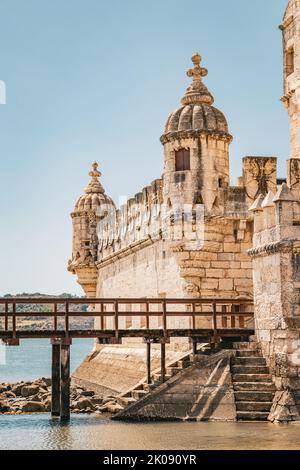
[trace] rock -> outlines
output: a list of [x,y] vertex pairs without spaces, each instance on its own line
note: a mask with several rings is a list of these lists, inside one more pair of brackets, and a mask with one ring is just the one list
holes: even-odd
[[52,383],[52,382],[51,378],[42,378],[43,382],[45,383],[47,387],[50,387]]
[[8,388],[6,384],[5,385],[3,384],[1,385],[0,386],[0,393],[2,393],[8,391]]
[[46,399],[48,400],[44,401],[44,404],[43,402],[45,409],[45,411],[50,412],[51,410],[51,401],[50,399]]
[[93,391],[83,390],[81,393],[82,396],[93,397],[95,394],[95,392]]
[[45,406],[43,403],[34,401],[27,401],[22,407],[22,412],[42,412],[46,411]]
[[10,408],[9,403],[7,401],[1,400],[0,403],[0,412],[3,413],[9,412]]
[[91,401],[94,405],[102,405],[103,403],[103,398],[97,397],[93,397],[92,396]]
[[19,384],[13,385],[11,390],[16,396],[20,396],[21,395],[21,391],[24,385],[25,384],[21,383]]
[[38,393],[39,391],[39,387],[35,385],[25,385],[27,386],[23,386],[21,390],[21,395],[24,397],[26,397],[34,395]]
[[80,398],[77,402],[76,407],[77,407],[81,410],[86,410],[84,409],[90,408],[91,410],[95,410],[93,403],[87,398]]
[[111,402],[115,402],[116,398],[114,397],[106,397],[102,399],[103,404],[105,404]]
[[5,391],[3,395],[7,398],[16,398],[16,395],[11,391]]
[[41,402],[43,400],[39,397],[38,393],[37,395],[31,396],[31,401]]

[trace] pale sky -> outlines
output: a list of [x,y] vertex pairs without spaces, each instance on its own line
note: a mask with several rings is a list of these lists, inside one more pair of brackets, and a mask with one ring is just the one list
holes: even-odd
[[0,185],[1,207],[0,252],[0,295],[7,293],[36,292],[55,294],[66,292],[82,294],[75,277],[66,271],[67,261],[71,253],[71,212],[75,201],[89,181],[88,173],[92,162],[97,159],[103,174],[102,181],[107,193],[118,202],[120,196],[131,196],[162,174],[163,150],[159,140],[168,114],[179,106],[180,99],[191,80],[184,73],[191,65],[190,57],[197,50],[203,57],[202,65],[210,71],[204,81],[215,98],[215,106],[224,112],[234,139],[230,156],[232,185],[241,171],[241,158],[247,155],[273,155],[279,158],[279,176],[285,176],[285,162],[289,155],[288,117],[280,100],[282,93],[282,55],[281,34],[278,28],[288,0],[151,0],[16,0],[0,0],[0,80],[6,83],[7,103],[0,106]]

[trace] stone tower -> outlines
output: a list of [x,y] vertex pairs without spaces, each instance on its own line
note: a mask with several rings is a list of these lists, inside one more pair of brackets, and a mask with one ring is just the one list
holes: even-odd
[[97,225],[101,216],[101,212],[110,206],[114,206],[112,199],[106,195],[103,187],[99,181],[101,174],[98,170],[98,165],[95,161],[89,174],[92,178],[85,190],[85,194],[77,200],[74,210],[71,215],[72,219],[73,227],[72,258],[69,262],[68,269],[72,273],[77,275],[79,283],[89,298],[95,297],[98,274],[96,264],[98,256],[98,248],[99,242],[97,232]]
[[284,94],[282,100],[288,111],[290,118],[291,150],[291,159],[300,159],[300,0],[289,0],[280,29],[282,30],[283,38],[284,77]]
[[188,70],[187,75],[192,78],[192,83],[187,89],[181,101],[182,106],[169,115],[161,141],[164,146],[164,202],[169,205],[178,204],[204,204],[206,214],[218,215],[218,190],[229,186],[229,145],[233,138],[228,132],[228,127],[226,119],[221,111],[212,106],[214,99],[201,79],[208,74],[207,69],[201,67],[201,56],[196,52],[192,58],[194,68]]

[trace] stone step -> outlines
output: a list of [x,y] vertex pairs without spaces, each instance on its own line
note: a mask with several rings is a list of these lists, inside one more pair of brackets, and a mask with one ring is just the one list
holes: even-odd
[[266,367],[266,361],[264,358],[260,357],[235,357],[237,358],[232,358],[232,364],[237,366],[238,365],[243,366],[241,365],[252,366],[262,366]]
[[234,394],[236,403],[237,402],[272,402],[274,397],[274,392],[270,391],[259,391],[253,390],[255,391],[235,391]]
[[148,383],[144,383],[143,386],[143,390],[147,391],[148,392],[152,391],[155,387],[155,385],[153,383],[149,384]]
[[117,397],[117,403],[120,405],[125,407],[131,404],[137,402],[135,401],[137,400],[132,397]]
[[132,398],[135,398],[133,399],[138,400],[147,394],[149,392],[142,390],[135,390],[133,391],[132,392]]
[[176,374],[182,370],[184,369],[181,367],[167,367],[166,370],[166,374],[170,375],[172,376]]
[[267,420],[269,413],[270,412],[261,412],[241,411],[237,411],[237,419],[238,421],[242,420],[247,421],[267,421]]
[[244,391],[248,391],[250,392],[255,391],[260,392],[258,391],[267,392],[275,392],[276,390],[274,383],[270,380],[263,382],[237,382],[233,383],[233,387],[235,392]]
[[[160,384],[161,382],[161,375],[159,374],[154,374],[153,377],[153,385],[156,386]],[[167,374],[165,376],[165,381],[169,380],[172,376],[173,375]]]
[[268,374],[269,372],[269,368],[265,366],[236,365],[235,365],[233,366],[232,367],[232,373],[235,374]]
[[264,374],[259,374],[255,373],[251,374],[250,373],[248,374],[233,374],[233,382],[270,382],[271,380],[271,375],[266,373]]
[[186,359],[185,359],[177,361],[177,362],[176,366],[182,369],[188,367],[191,363],[189,358],[188,358]]
[[236,357],[262,357],[261,351],[259,350],[247,349],[243,349],[245,350],[237,350],[236,353]]
[[238,350],[259,350],[258,348],[258,344],[255,342],[234,342],[232,343],[233,349]]
[[269,412],[271,409],[272,405],[272,401],[268,402],[260,402],[247,401],[243,402],[236,402],[236,410],[239,411],[245,411],[254,412],[258,411],[263,412]]

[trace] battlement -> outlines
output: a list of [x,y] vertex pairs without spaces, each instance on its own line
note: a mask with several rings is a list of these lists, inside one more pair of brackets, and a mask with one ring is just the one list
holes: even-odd
[[296,240],[300,235],[300,162],[296,159],[290,159],[287,163],[287,183],[282,183],[276,192],[270,191],[264,197],[261,193],[249,209],[249,212],[253,213],[254,221],[253,248],[249,253],[252,257],[261,254],[268,253],[272,250],[283,248],[282,242]]

